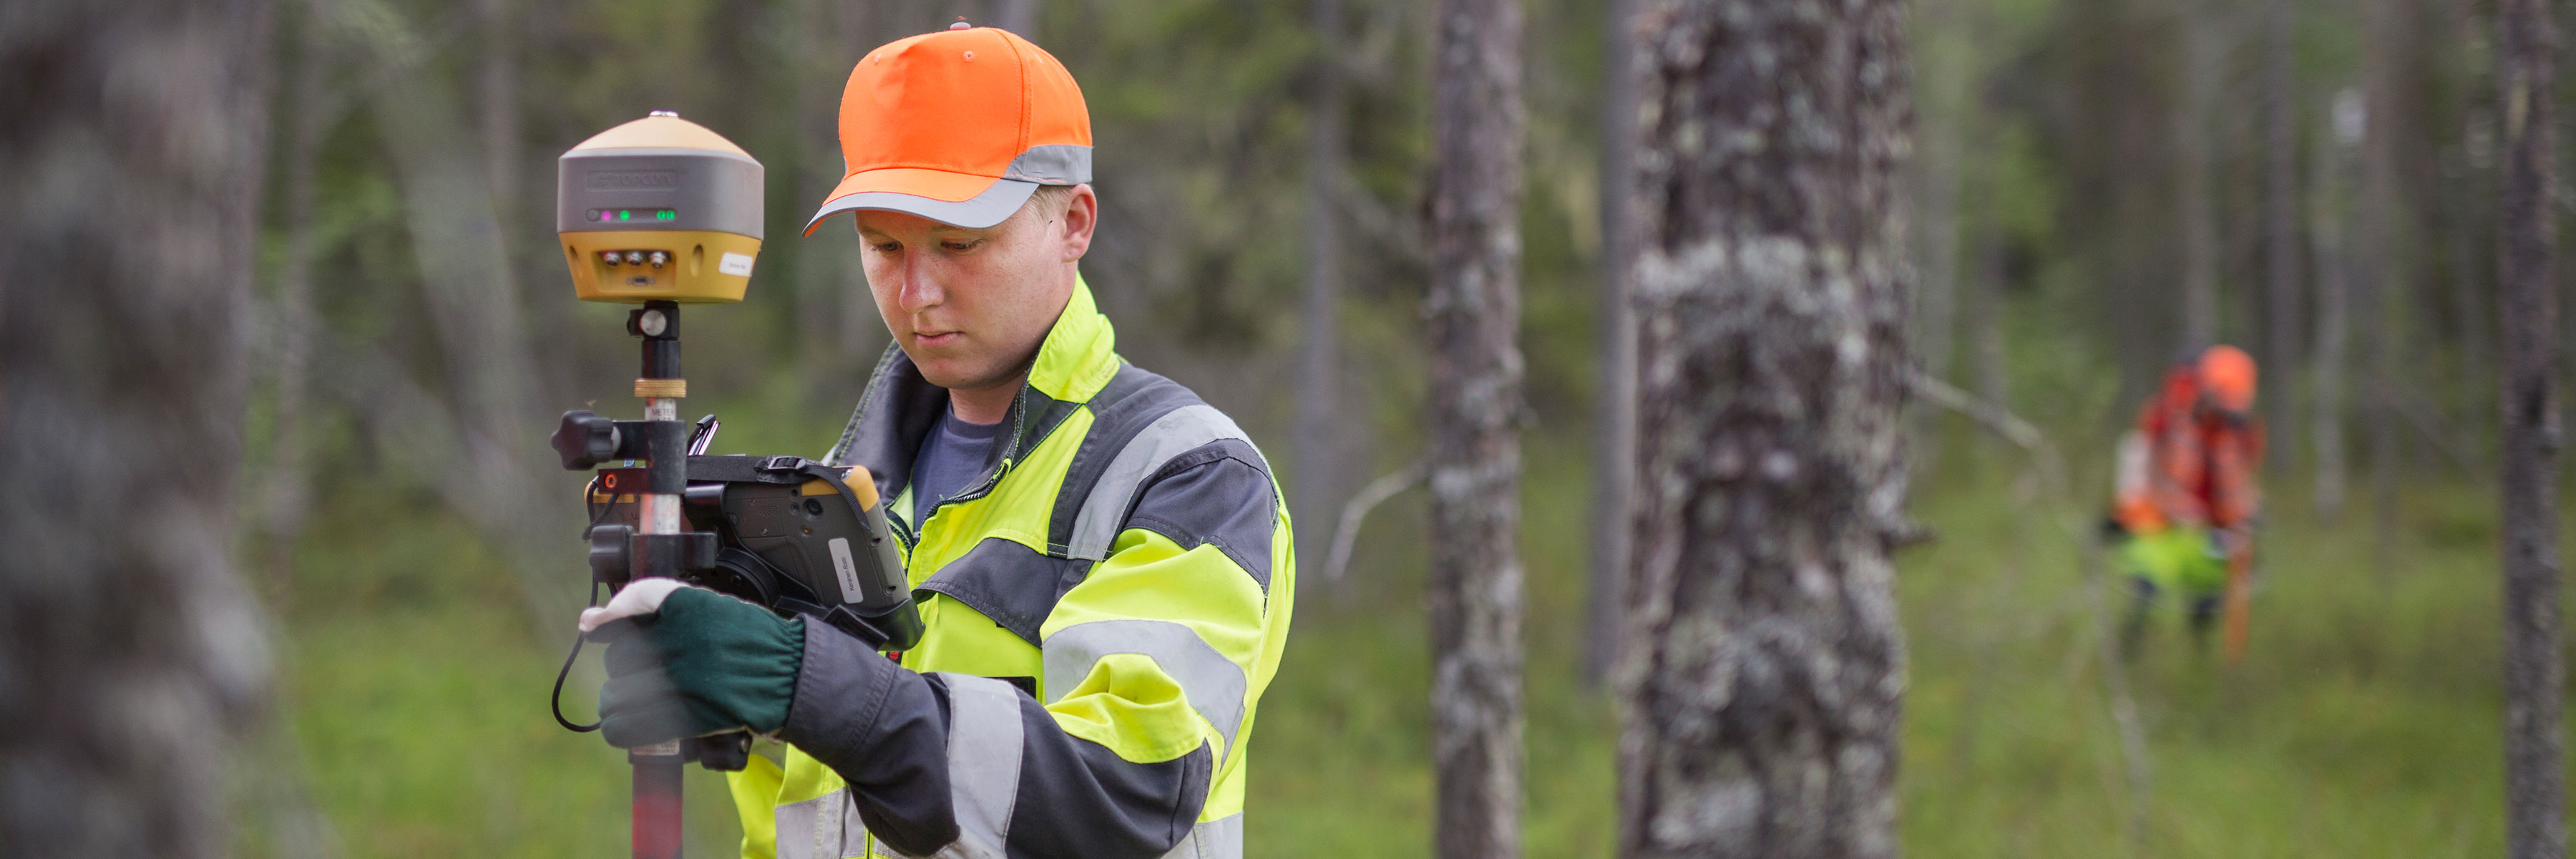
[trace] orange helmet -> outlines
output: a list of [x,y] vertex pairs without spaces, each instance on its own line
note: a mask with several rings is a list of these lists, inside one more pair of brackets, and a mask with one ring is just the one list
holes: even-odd
[[2254,360],[2242,350],[2229,345],[2218,345],[2205,350],[2197,360],[2197,376],[2204,394],[2212,404],[2226,411],[2241,414],[2251,410],[2256,392],[2257,372]]

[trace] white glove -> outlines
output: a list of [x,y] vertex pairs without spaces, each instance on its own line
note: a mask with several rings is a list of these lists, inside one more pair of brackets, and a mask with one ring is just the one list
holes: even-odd
[[658,613],[659,607],[676,590],[693,586],[675,579],[660,577],[650,577],[632,581],[618,592],[607,605],[585,609],[580,616],[578,625],[581,632],[588,633],[607,623],[624,618]]

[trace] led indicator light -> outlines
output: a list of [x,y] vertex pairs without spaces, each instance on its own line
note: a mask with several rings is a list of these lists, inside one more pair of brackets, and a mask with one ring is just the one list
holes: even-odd
[[629,220],[631,217],[631,211],[621,210],[618,214],[618,219],[621,221]]

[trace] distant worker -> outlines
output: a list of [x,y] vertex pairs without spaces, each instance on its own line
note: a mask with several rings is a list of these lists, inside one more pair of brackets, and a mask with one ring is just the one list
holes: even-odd
[[2202,640],[2224,606],[2227,623],[2227,650],[2231,658],[2243,654],[2254,531],[2261,507],[2256,475],[2264,449],[2264,429],[2252,411],[2256,390],[2256,365],[2247,352],[2222,344],[2175,365],[2140,411],[2135,427],[2123,436],[2118,449],[2116,488],[2110,526],[2120,536],[2112,555],[2136,584],[2137,596],[2126,634],[2133,647],[2151,607],[2163,593],[2175,594],[2187,608],[2192,629]]

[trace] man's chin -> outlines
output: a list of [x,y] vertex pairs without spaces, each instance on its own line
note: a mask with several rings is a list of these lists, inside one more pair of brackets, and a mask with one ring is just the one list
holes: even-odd
[[918,371],[925,380],[938,387],[953,390],[977,390],[1008,381],[1007,374],[980,367],[970,368],[960,367],[959,362],[934,358],[926,361],[920,355],[910,355]]
[[1004,386],[1017,387],[1025,378],[1035,359],[1035,346],[1021,361],[995,360],[987,357],[959,355],[946,349],[926,348],[914,343],[902,343],[904,350],[921,376],[933,385],[954,391],[972,391]]

